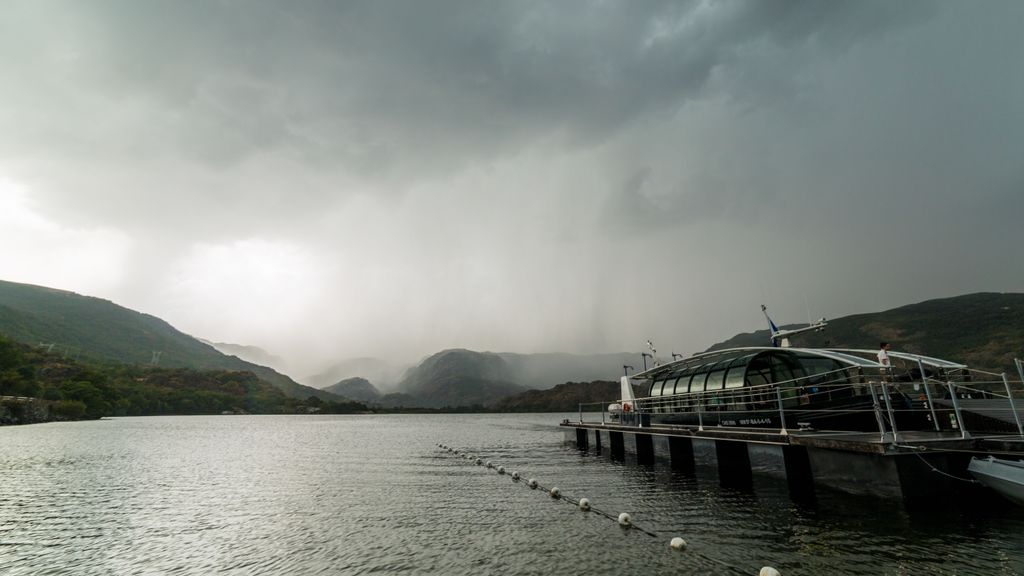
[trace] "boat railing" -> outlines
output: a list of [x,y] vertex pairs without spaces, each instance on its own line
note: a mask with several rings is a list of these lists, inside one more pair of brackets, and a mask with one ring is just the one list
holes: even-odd
[[901,424],[919,429],[930,428],[969,437],[971,429],[988,431],[999,430],[1024,437],[1024,425],[1020,411],[1024,406],[1024,361],[1014,360],[1021,379],[1010,379],[1007,374],[963,369],[949,380],[931,375],[923,367],[915,373],[895,373],[884,369],[873,375],[847,368],[767,384],[636,398],[631,404],[629,412],[610,412],[611,403],[588,403],[579,405],[579,421],[626,426],[648,426],[660,416],[683,413],[696,414],[697,430],[703,430],[709,415],[714,415],[715,427],[764,428],[766,424],[775,423],[780,434],[788,434],[787,424],[804,428],[824,417],[848,416],[852,418],[871,412],[883,441],[898,442]]

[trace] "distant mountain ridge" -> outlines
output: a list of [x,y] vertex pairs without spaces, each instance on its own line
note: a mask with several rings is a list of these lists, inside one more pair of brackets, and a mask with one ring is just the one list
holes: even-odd
[[[124,308],[108,301],[50,288],[0,281],[0,333],[34,347],[41,346],[69,357],[84,356],[128,364],[185,367],[201,370],[249,371],[296,399],[318,396],[325,400],[341,400],[336,394],[345,388],[352,398],[391,407],[430,408],[501,405],[503,400],[536,388],[549,388],[562,383],[610,380],[620,375],[622,364],[637,365],[639,353],[585,355],[497,353],[455,349],[439,351],[406,371],[393,392],[382,396],[367,374],[354,374],[322,384],[334,388],[326,392],[301,385],[271,369],[234,357],[179,331],[161,319]],[[794,346],[823,346],[874,349],[882,339],[892,343],[894,350],[919,353],[962,362],[981,369],[1015,371],[1012,358],[1024,356],[1024,293],[978,293],[908,305],[881,312],[833,318],[824,332],[794,336]],[[766,346],[769,342],[767,329],[739,335],[711,346],[709,350],[747,346]],[[364,369],[395,372],[386,362],[373,359],[359,359],[338,365],[342,371]],[[552,392],[549,401],[566,403],[566,396]],[[543,397],[532,393],[530,403]]]
[[430,356],[418,365],[408,370],[398,385],[399,394],[381,397],[381,403],[386,406],[457,407],[477,404],[485,406],[494,405],[511,396],[519,395],[533,389],[547,389],[570,382],[610,380],[620,374],[622,365],[629,362],[636,363],[638,354],[624,353],[581,355],[558,353],[527,354],[482,352],[460,349],[449,349]]
[[289,396],[302,399],[315,395],[327,400],[340,400],[336,396],[299,384],[269,368],[250,363],[233,356],[224,355],[213,347],[179,331],[159,318],[122,307],[107,300],[80,295],[72,292],[31,285],[0,281],[0,333],[32,346],[43,344],[59,350],[63,348],[67,355],[77,355],[129,364],[144,365],[155,364],[166,367],[187,367],[202,370],[226,370],[249,371],[276,387]]
[[215,349],[223,354],[231,356],[235,356],[247,362],[270,368],[283,374],[287,372],[287,364],[283,358],[272,354],[261,348],[256,346],[221,342],[213,342],[200,338],[196,338],[200,341],[211,346]]
[[333,385],[324,388],[325,391],[356,401],[370,403],[375,403],[379,401],[381,397],[380,391],[370,382],[363,378],[356,377],[343,380]]
[[[546,390],[529,390],[519,394],[505,398],[493,404],[492,408],[502,412],[575,412],[580,409],[580,404],[592,404],[613,402],[621,395],[620,382],[594,381],[592,382],[568,382]],[[595,410],[598,406],[588,406],[589,411]],[[643,395],[637,390],[637,396]]]
[[395,366],[384,360],[378,358],[360,357],[345,360],[331,366],[318,374],[302,378],[302,381],[311,386],[324,389],[342,380],[355,377],[365,378],[376,385],[385,388],[392,386],[398,381],[405,368],[404,366]]
[[[983,370],[1004,370],[1011,373],[1015,372],[1013,357],[1024,357],[1024,293],[977,293],[925,301],[875,313],[857,314],[829,320],[825,331],[805,333],[792,337],[794,347],[826,347],[876,349],[881,341],[890,342],[894,350],[931,356],[964,363]],[[767,329],[738,335],[709,347],[708,351],[747,346],[769,346],[769,333]],[[782,328],[796,328],[802,325],[786,325]]]
[[497,353],[500,357],[506,361],[512,381],[529,388],[546,389],[569,382],[607,381],[621,375],[623,365],[633,365],[640,361],[640,352],[622,352],[601,354],[535,353],[531,354],[509,353]]
[[[401,372],[399,368],[377,358],[356,358],[339,362],[321,374],[303,379],[307,383],[355,400],[377,403],[385,407],[458,407],[474,404],[487,404],[524,389],[546,389],[566,382],[607,380],[619,374],[623,364],[636,364],[639,353],[578,354],[558,353],[533,353],[481,352],[462,349],[449,349],[435,354]],[[355,378],[366,379],[386,394],[374,399],[351,390],[347,393],[336,385]],[[449,390],[453,386],[461,388],[460,392]]]
[[[964,363],[983,370],[1001,370],[1016,375],[1013,357],[1024,357],[1024,293],[978,293],[926,301],[875,313],[859,314],[832,319],[824,331],[804,333],[793,337],[793,346],[875,349],[881,340],[890,342],[894,350],[916,353]],[[532,390],[496,401],[492,407],[501,411],[518,412],[545,412],[574,411],[579,403],[615,401],[620,395],[617,384],[597,382],[583,383],[572,382],[547,390]],[[707,351],[753,346],[770,346],[769,331],[765,329],[741,334],[710,346]],[[800,328],[805,324],[782,325],[782,329]],[[638,396],[644,395],[644,391],[637,391]]]
[[500,355],[488,352],[478,352],[462,349],[450,349],[430,356],[417,366],[409,370],[398,386],[400,392],[411,396],[419,402],[419,406],[432,408],[466,406],[475,404],[486,405],[505,397],[525,391],[527,387],[511,382],[512,374],[507,363]]

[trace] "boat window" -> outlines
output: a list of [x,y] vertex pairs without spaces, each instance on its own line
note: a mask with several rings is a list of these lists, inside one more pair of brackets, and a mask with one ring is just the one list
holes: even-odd
[[840,363],[832,359],[826,358],[801,357],[800,362],[808,376],[809,383],[817,384],[829,381],[843,380],[843,373],[834,373],[844,368]]
[[690,381],[694,372],[697,369],[694,367],[690,367],[681,372],[680,376],[675,385],[675,394],[684,394],[690,391]]
[[797,377],[794,372],[790,363],[785,361],[781,356],[772,354],[770,357],[772,377],[772,382],[784,382],[792,380]]
[[723,361],[713,366],[711,371],[708,374],[706,381],[705,390],[718,390],[722,389],[724,377],[725,369],[729,362],[727,361]]
[[689,374],[684,374],[677,379],[674,385],[674,394],[684,394],[688,392],[688,387],[690,378]]
[[[662,395],[664,383],[663,379],[655,382],[651,386],[649,396],[653,398],[656,398]],[[652,402],[652,410],[655,412],[660,412],[660,406],[658,401]]]
[[777,353],[770,354],[773,381],[780,383],[781,393],[784,400],[784,405],[788,407],[797,405],[799,393],[798,388],[802,383],[794,380],[806,377],[806,373],[794,356],[789,353]]
[[747,366],[747,386],[755,386],[771,383],[771,372],[770,355],[761,354],[753,358]]
[[705,390],[719,390],[722,388],[723,378],[725,370],[723,369],[711,371],[708,375],[705,386]]
[[697,370],[693,375],[690,380],[689,391],[691,393],[704,391],[704,381],[706,377],[707,373],[701,370]]
[[747,367],[744,365],[730,367],[727,374],[725,377],[725,389],[735,388],[743,387]]

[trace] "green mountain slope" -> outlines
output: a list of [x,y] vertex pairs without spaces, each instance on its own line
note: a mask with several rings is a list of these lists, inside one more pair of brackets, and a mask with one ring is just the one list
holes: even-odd
[[202,342],[211,346],[220,353],[230,356],[235,356],[247,362],[273,369],[281,373],[288,373],[287,364],[283,358],[272,354],[256,346],[244,345],[220,342],[212,342],[202,339],[198,339]]
[[372,403],[378,401],[381,396],[380,391],[370,382],[364,378],[356,377],[345,379],[323,389],[324,390],[355,401]]
[[[576,412],[581,404],[590,404],[584,411],[594,411],[600,408],[593,404],[613,402],[621,396],[620,382],[594,381],[592,382],[567,382],[546,390],[531,390],[505,398],[490,406],[500,412]],[[641,387],[635,387],[636,396],[642,396]]]
[[262,414],[349,413],[367,411],[366,405],[349,402],[324,402],[316,398],[301,400],[285,396],[282,391],[248,371],[208,370],[146,366],[90,360],[77,360],[0,336],[0,425],[65,420],[92,419],[110,416],[141,416],[148,415],[245,413]]
[[[876,349],[881,341],[891,342],[893,350],[927,355],[960,362],[985,370],[1014,372],[1013,357],[1024,358],[1024,293],[977,293],[968,295],[926,301],[876,313],[853,315],[829,320],[825,331],[801,334],[793,337],[793,347],[832,347]],[[707,349],[713,350],[746,346],[768,346],[769,334],[766,329],[750,333],[740,334]],[[782,328],[795,328],[803,325],[789,325]]]
[[33,346],[42,345],[71,357],[80,356],[129,364],[148,365],[159,355],[158,365],[164,367],[185,367],[203,370],[222,370],[249,371],[293,397],[304,398],[313,395],[332,400],[339,399],[329,393],[301,385],[269,368],[246,362],[236,357],[224,355],[209,345],[179,331],[161,319],[119,306],[109,301],[44,287],[0,281],[0,334]]
[[527,388],[512,382],[512,374],[506,362],[498,354],[460,349],[442,351],[428,358],[416,367],[409,370],[399,385],[399,390],[416,398],[426,407],[453,407],[477,404],[486,405],[510,395],[522,392]]

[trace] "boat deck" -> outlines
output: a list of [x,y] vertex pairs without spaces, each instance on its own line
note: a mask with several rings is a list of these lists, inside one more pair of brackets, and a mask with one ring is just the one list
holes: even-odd
[[840,431],[802,430],[790,430],[785,433],[772,429],[721,427],[706,427],[702,430],[696,427],[672,425],[653,425],[640,427],[632,425],[605,424],[565,421],[562,426],[573,428],[647,434],[657,436],[693,438],[786,446],[799,446],[855,452],[892,455],[920,452],[948,451],[953,452],[969,452],[979,455],[1024,452],[1024,437],[1018,435],[996,434],[972,434],[965,438],[960,432],[946,431],[916,431],[898,432],[894,441],[891,433]]

